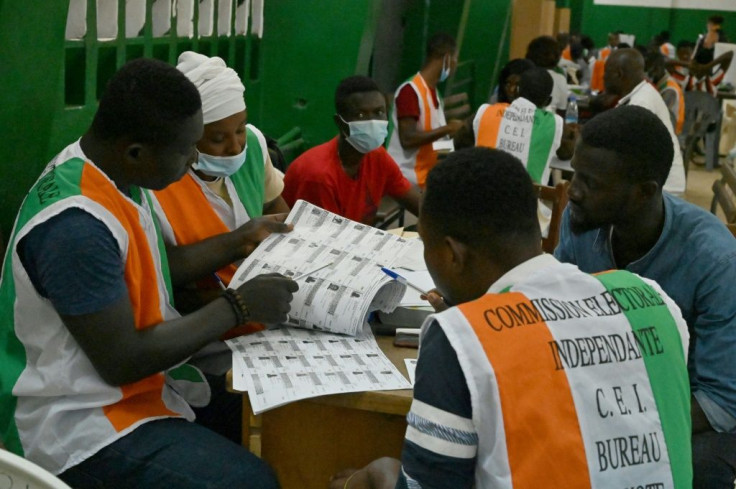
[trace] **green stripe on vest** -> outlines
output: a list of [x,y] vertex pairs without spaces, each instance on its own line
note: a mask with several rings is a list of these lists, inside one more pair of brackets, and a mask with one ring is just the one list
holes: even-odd
[[247,143],[246,158],[245,162],[237,172],[230,177],[233,183],[239,198],[243,204],[250,218],[255,218],[262,215],[265,195],[264,180],[265,175],[264,158],[263,152],[258,138],[254,131],[248,128],[247,133]]
[[[683,402],[689,407],[690,390],[686,364],[682,344],[675,321],[660,295],[650,286],[636,276],[626,271],[617,271],[596,276],[621,307],[632,328],[653,353],[642,356],[650,381],[660,418],[669,455],[673,480],[676,488],[690,488],[692,483],[691,424],[690,410],[682,410]],[[681,365],[679,369],[672,369],[673,360]]]
[[551,148],[556,141],[554,141],[556,126],[555,118],[554,114],[541,109],[536,109],[531,137],[527,163],[527,170],[533,181],[546,186],[547,182],[541,182],[549,157]]
[[52,169],[39,179],[30,190],[21,207],[13,233],[9,240],[4,262],[2,282],[0,286],[0,341],[3,346],[3,364],[0,370],[0,435],[6,448],[15,453],[23,455],[22,447],[14,420],[17,398],[12,395],[12,390],[18,378],[26,366],[25,348],[15,335],[14,307],[16,294],[12,268],[12,254],[18,232],[37,214],[51,205],[71,195],[78,195],[84,161],[76,158],[57,168]]

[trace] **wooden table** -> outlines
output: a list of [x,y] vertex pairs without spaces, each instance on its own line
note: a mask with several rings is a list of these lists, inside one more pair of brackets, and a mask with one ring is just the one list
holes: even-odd
[[[359,468],[371,461],[382,456],[400,457],[406,426],[405,417],[409,410],[412,398],[412,390],[397,390],[331,395],[294,402],[258,415],[253,415],[247,394],[244,394],[243,413],[243,443],[250,451],[266,460],[275,470],[283,489],[326,488],[330,477],[338,471],[347,468]],[[404,376],[408,378],[404,358],[416,358],[417,349],[393,347],[393,336],[376,336],[379,346]]]

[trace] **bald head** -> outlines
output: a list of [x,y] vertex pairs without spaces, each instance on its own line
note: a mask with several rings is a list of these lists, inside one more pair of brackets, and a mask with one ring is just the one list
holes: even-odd
[[604,73],[604,84],[606,93],[620,96],[624,96],[631,92],[639,83],[645,79],[645,62],[641,53],[635,49],[630,48],[616,50],[610,54],[606,61]]

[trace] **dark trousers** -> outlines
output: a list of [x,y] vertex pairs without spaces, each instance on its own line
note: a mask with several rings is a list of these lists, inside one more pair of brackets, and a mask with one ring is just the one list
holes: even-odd
[[694,475],[693,489],[734,489],[734,481],[736,477],[736,433],[718,433],[713,430],[693,435],[692,440]]
[[279,485],[270,467],[264,462],[244,448],[197,424],[181,419],[170,418],[148,422],[140,426],[127,435],[104,448],[88,459],[62,473],[59,477],[74,489],[171,489],[212,489],[216,488],[231,489],[239,488],[276,489]]

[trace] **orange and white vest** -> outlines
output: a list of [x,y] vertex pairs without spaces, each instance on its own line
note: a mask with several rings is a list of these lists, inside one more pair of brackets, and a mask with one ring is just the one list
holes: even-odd
[[[387,150],[399,166],[404,176],[412,183],[424,188],[427,175],[437,162],[437,153],[433,148],[432,144],[427,144],[418,148],[406,149],[401,145],[398,130],[398,120],[396,111],[393,107],[391,113]],[[410,85],[417,95],[420,112],[417,122],[417,130],[427,132],[446,125],[443,102],[438,92],[439,106],[435,107],[433,98],[430,89],[419,72],[414,77],[400,85],[395,93],[396,98],[405,85]]]
[[155,374],[136,382],[119,387],[109,385],[99,375],[48,300],[38,294],[18,257],[17,245],[33,228],[67,209],[80,208],[100,220],[110,231],[118,243],[124,264],[124,274],[137,329],[144,329],[179,316],[170,304],[166,258],[151,211],[149,191],[133,187],[130,198],[118,191],[114,183],[93,163],[86,161],[78,142],[67,147],[49,164],[22,204],[5,258],[0,289],[0,331],[4,344],[0,356],[2,371],[0,387],[0,428],[5,446],[55,474],[60,473],[84,460],[147,421],[168,417],[185,417],[192,420],[194,415],[187,403],[165,383],[165,373]]
[[[218,199],[190,169],[182,179],[161,190],[154,192],[154,212],[160,223],[164,240],[171,245],[186,245],[196,243],[210,237],[229,232],[243,225],[251,219],[261,215],[264,202],[264,179],[267,150],[265,138],[257,128],[249,124],[247,128],[247,140],[246,161],[236,173],[224,179],[224,184],[232,203],[232,219],[224,219],[214,208],[210,199]],[[236,265],[230,264],[216,272],[225,285],[229,283],[236,269]],[[205,280],[202,286],[209,288],[219,288],[213,277],[209,280]]]
[[[690,392],[686,361],[688,346],[687,326],[674,302],[653,282],[624,271],[609,272],[593,276],[581,272],[575,266],[556,262],[534,270],[517,284],[429,317],[422,327],[423,333],[436,319],[456,353],[471,396],[473,430],[478,434],[475,488],[521,489],[542,487],[608,488],[653,487],[685,489],[692,486]],[[548,254],[532,260],[553,260]]]
[[560,145],[563,127],[563,120],[559,115],[537,108],[532,102],[520,96],[510,104],[500,103],[492,105],[484,104],[479,108],[473,121],[476,146],[481,146],[499,149],[509,153],[520,159],[535,183],[546,185],[549,179],[550,167],[550,160]]
[[665,91],[673,91],[675,95],[675,106],[671,110],[675,116],[675,128],[674,126],[675,133],[679,135],[682,131],[685,118],[685,105],[684,94],[682,88],[674,79],[667,75],[665,84],[661,84],[658,88],[660,93],[664,95]]

